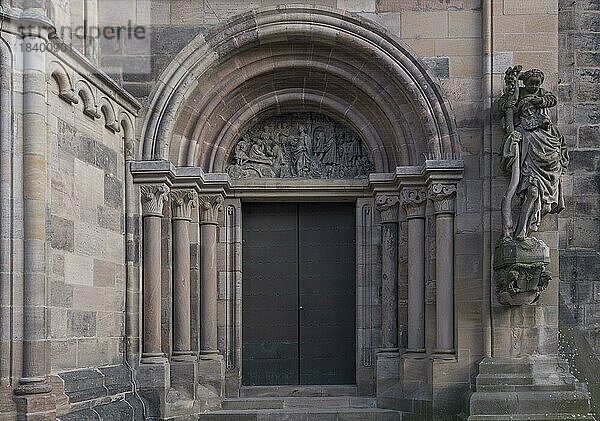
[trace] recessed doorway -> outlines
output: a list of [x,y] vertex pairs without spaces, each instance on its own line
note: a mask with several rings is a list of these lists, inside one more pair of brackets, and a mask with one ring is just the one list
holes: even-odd
[[355,384],[356,334],[356,224],[354,203],[322,203],[243,203],[242,322],[242,382],[243,386]]

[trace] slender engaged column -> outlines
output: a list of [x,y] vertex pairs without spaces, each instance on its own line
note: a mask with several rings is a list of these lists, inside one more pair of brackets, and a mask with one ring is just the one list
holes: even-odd
[[381,216],[382,232],[382,279],[381,290],[382,324],[381,352],[398,352],[398,294],[397,277],[398,255],[398,206],[400,202],[399,197],[394,195],[377,195],[376,204]]
[[[33,395],[50,391],[51,387],[46,378],[48,371],[48,345],[46,335],[48,331],[46,301],[46,278],[47,274],[46,261],[47,175],[47,131],[46,116],[47,110],[46,101],[45,52],[32,49],[23,51],[23,212],[24,244],[23,301],[23,360],[22,375],[15,393],[22,395]],[[45,40],[35,36],[24,36],[23,44],[39,45]]]
[[200,274],[201,302],[200,353],[204,355],[218,353],[217,338],[217,268],[216,259],[218,215],[222,208],[223,198],[219,195],[201,195],[198,197],[199,205],[200,233],[201,248],[200,246]]
[[425,215],[427,195],[425,188],[411,188],[402,190],[402,202],[405,209],[408,223],[408,343],[407,353],[425,353]]
[[193,355],[191,348],[191,322],[190,267],[190,249],[189,228],[192,208],[196,207],[196,193],[192,190],[180,190],[171,192],[172,214],[173,258],[173,353],[174,359],[188,358]]
[[162,363],[166,361],[161,345],[161,221],[164,201],[168,200],[169,188],[165,185],[147,185],[141,186],[141,198],[143,222],[143,280],[142,284],[143,326],[142,363]]
[[451,354],[455,353],[454,336],[454,221],[456,186],[452,184],[436,183],[429,186],[429,198],[433,202],[436,219],[436,319],[437,333],[435,354]]

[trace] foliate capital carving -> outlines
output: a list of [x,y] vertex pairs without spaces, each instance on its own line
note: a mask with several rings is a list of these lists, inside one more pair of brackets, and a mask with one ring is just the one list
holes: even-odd
[[398,209],[400,202],[400,198],[396,195],[388,195],[382,194],[377,196],[376,201],[376,206],[380,213],[382,223],[398,223]]
[[433,202],[435,213],[455,213],[455,207],[456,185],[447,183],[434,183],[429,186],[428,195],[429,199]]
[[425,214],[427,197],[427,193],[425,188],[406,188],[401,191],[402,200],[402,204],[406,211],[407,218],[424,218]]
[[200,223],[207,223],[218,224],[218,217],[219,213],[222,209],[223,203],[223,197],[220,195],[198,195],[199,211],[199,215]]
[[170,191],[169,187],[163,184],[157,184],[155,185],[143,185],[140,187],[142,211],[142,216],[158,216],[162,217],[163,209],[163,205],[165,201],[168,201],[168,196]]
[[197,197],[196,193],[192,190],[175,190],[171,192],[172,219],[176,220],[180,219],[185,220],[191,220],[191,210],[197,206]]

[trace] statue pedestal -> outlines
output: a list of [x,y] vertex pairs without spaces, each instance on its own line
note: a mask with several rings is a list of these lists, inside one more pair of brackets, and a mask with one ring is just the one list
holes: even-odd
[[468,421],[486,420],[533,419],[556,420],[576,419],[581,420],[594,420],[593,416],[589,415],[590,405],[589,395],[585,383],[579,383],[575,377],[569,373],[568,363],[556,356],[535,356],[525,355],[521,357],[501,357],[485,358],[479,365],[479,374],[476,380],[476,392],[470,396]]
[[548,246],[541,240],[531,237],[527,237],[523,239],[501,238],[495,247],[494,265],[496,284],[496,295],[500,304],[515,306],[519,305],[532,304],[538,300],[540,293],[546,289],[551,279],[550,273],[546,271],[546,267],[550,262],[550,251]]

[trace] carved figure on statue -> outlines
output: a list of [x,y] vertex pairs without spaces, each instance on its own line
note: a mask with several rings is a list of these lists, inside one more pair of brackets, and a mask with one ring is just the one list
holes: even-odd
[[[537,231],[543,218],[548,214],[561,212],[564,208],[564,200],[562,192],[562,177],[566,170],[569,160],[565,140],[553,123],[548,110],[558,104],[555,95],[541,87],[545,77],[541,70],[533,69],[523,72],[521,66],[508,67],[505,76],[505,89],[499,101],[499,107],[504,115],[504,137],[500,160],[501,169],[510,174],[510,182],[501,204],[502,226],[502,236],[495,247],[494,266],[496,277],[496,293],[500,303],[511,305],[533,304],[547,287],[552,275],[544,269],[550,261],[549,248],[543,241],[529,236],[532,231]],[[517,223],[513,222],[513,201],[516,195],[520,199]]]
[[[521,73],[520,66],[507,69],[505,80],[507,84],[499,103],[501,111],[505,112],[505,135],[501,158],[501,168],[511,174],[511,182],[502,203],[503,229],[504,237],[526,238],[530,231],[537,231],[543,217],[549,213],[559,213],[564,207],[561,178],[568,164],[568,154],[564,138],[553,124],[549,114],[549,109],[557,104],[556,96],[540,87],[545,78],[542,71],[534,69]],[[522,198],[517,225],[514,227],[512,219],[512,203],[515,194]],[[523,80],[524,86],[518,87],[518,80]]]

